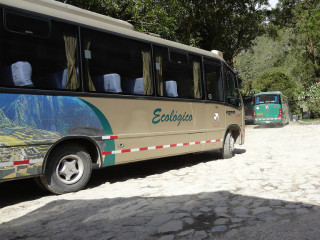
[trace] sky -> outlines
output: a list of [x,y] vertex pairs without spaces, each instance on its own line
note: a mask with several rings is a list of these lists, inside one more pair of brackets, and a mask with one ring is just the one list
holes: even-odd
[[274,8],[278,2],[278,0],[269,0],[269,4],[270,4],[272,8]]

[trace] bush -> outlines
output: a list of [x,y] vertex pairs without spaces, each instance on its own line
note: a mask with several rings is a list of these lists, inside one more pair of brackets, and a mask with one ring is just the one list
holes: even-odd
[[309,103],[308,106],[308,108],[310,112],[310,117],[313,118],[320,118],[320,100],[316,101],[314,101]]
[[297,98],[298,89],[299,89],[297,85],[289,76],[282,72],[277,70],[270,70],[272,71],[265,72],[260,75],[253,83],[253,87],[255,90],[255,92],[261,92],[280,91],[286,96],[288,97],[290,107],[290,111],[292,114],[296,114],[300,112],[298,103]]

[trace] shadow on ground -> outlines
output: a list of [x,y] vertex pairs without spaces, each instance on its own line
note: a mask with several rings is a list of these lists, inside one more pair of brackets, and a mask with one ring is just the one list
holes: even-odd
[[[222,157],[219,151],[210,151],[201,153],[181,155],[172,157],[162,158],[132,163],[113,166],[96,170],[93,171],[91,178],[85,189],[96,187],[107,182],[112,183],[125,181],[130,179],[143,178],[155,174],[160,174],[172,170],[177,170],[181,168],[190,167],[204,162],[215,161]],[[18,180],[0,183],[0,191],[2,194],[0,201],[0,209],[7,206],[26,201],[34,200],[51,194],[39,187],[33,179],[21,179],[23,180]],[[239,149],[235,149],[235,154],[242,154],[243,150]]]
[[[239,195],[225,191],[218,192],[203,192],[191,195],[148,197],[108,198],[108,193],[103,194],[104,198],[89,200],[64,200],[62,196],[52,198],[51,202],[23,216],[0,225],[1,239],[124,239],[158,239],[162,237],[167,239],[318,239],[320,232],[320,207],[299,202],[290,202],[274,199],[265,199],[252,196]],[[90,195],[91,188],[96,188],[100,185],[107,183],[114,183],[137,178],[145,178],[151,175],[164,173],[169,171],[196,165],[205,162],[218,160],[220,156],[219,152],[214,151],[198,154],[190,154],[181,156],[159,159],[112,167],[94,171],[88,186],[85,190]],[[39,189],[31,179],[25,180],[8,182],[0,184],[1,198],[1,207],[9,206],[18,203],[41,199],[42,197],[50,194]],[[243,154],[246,150],[236,149],[235,154]]]
[[[0,225],[1,239],[111,239],[115,240],[150,239],[158,239],[165,236],[169,239],[318,239],[320,232],[318,219],[307,218],[307,214],[320,216],[320,207],[297,202],[292,202],[239,195],[224,191],[217,192],[203,192],[198,194],[162,197],[107,198],[90,200],[55,200],[26,215]],[[295,218],[300,214],[303,219]],[[218,229],[223,232],[213,232]]]

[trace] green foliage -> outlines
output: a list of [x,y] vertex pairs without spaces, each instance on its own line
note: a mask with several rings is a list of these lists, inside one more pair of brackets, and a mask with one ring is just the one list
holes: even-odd
[[310,117],[313,118],[320,118],[320,100],[318,101],[312,102],[308,104],[308,108],[310,112]]
[[280,0],[277,8],[269,13],[269,18],[271,22],[268,27],[270,36],[276,35],[276,28],[281,29],[290,29],[294,35],[291,37],[290,41],[295,50],[297,60],[300,61],[295,65],[296,70],[301,69],[295,72],[300,76],[299,80],[304,87],[308,87],[312,84],[320,81],[320,27],[320,0],[303,0],[299,1],[293,0]]
[[214,1],[210,0],[200,0],[186,1],[181,1],[187,14],[183,16],[177,32],[178,37],[181,42],[188,44],[195,42],[198,47],[208,50],[216,49],[224,52],[224,58],[231,64],[234,58],[244,49],[247,49],[252,46],[255,38],[263,33],[262,23],[265,18],[263,9],[262,11],[260,7],[268,2],[264,0],[244,0],[240,1],[232,0],[218,0]]
[[258,92],[280,91],[285,95],[290,98],[293,96],[292,92],[294,92],[296,88],[296,84],[291,80],[289,76],[284,73],[280,71],[274,71],[276,70],[273,71],[265,72],[260,75],[253,84],[253,88]]
[[[237,59],[237,70],[239,74],[243,80],[243,88],[250,90],[252,84],[263,72],[270,71],[275,71],[275,70],[283,72],[296,82],[299,86],[299,79],[300,75],[293,71],[299,71],[301,68],[293,69],[298,63],[296,55],[296,51],[292,45],[291,38],[293,38],[293,34],[291,30],[280,30],[278,33],[278,37],[276,41],[266,35],[262,36],[256,38],[254,46],[250,50],[241,52]],[[246,90],[247,94],[251,95],[250,91]]]
[[259,76],[261,72],[281,71],[287,75],[296,84],[296,89],[292,89],[292,95],[301,96],[290,100],[295,103],[297,111],[299,106],[297,103],[299,101],[300,106],[308,106],[312,112],[313,116],[316,116],[317,107],[316,100],[311,101],[308,95],[313,94],[312,91],[316,83],[320,82],[320,0],[280,0],[276,9],[266,12],[269,22],[266,26],[266,35],[256,38],[256,44],[248,51],[244,51],[238,56],[237,68],[244,82],[242,91],[251,94],[254,90],[255,82],[260,80]]
[[301,92],[298,97],[299,102],[300,101],[309,103],[310,102],[319,101],[320,99],[320,83],[317,83],[311,86],[307,89],[302,91]]
[[269,20],[274,26],[278,26],[279,28],[288,27],[293,27],[298,19],[295,17],[294,10],[298,2],[297,0],[279,0],[277,5],[276,8],[269,12],[268,11],[268,16],[267,14]]
[[290,107],[292,112],[296,112],[298,108],[297,94],[298,94],[297,90],[298,90],[296,83],[287,75],[281,71],[273,70],[274,71],[265,72],[260,75],[253,84],[253,88],[255,92],[261,92],[280,91],[286,96],[287,96],[289,101]]
[[239,1],[233,0],[164,0],[162,1],[154,0],[63,0],[58,1],[70,4],[102,14],[127,21],[133,24],[138,31],[155,33],[164,38],[208,50],[216,49],[222,51],[227,62],[232,63],[234,59],[242,50],[250,48],[254,42],[255,38],[264,32],[262,23],[265,18],[264,11],[261,7],[269,2],[266,0],[243,0]]
[[296,32],[299,36],[296,40],[297,47],[304,49],[304,53],[302,56],[304,61],[302,65],[302,69],[307,69],[303,72],[306,77],[306,81],[305,86],[310,86],[312,83],[320,81],[320,30],[319,32],[320,26],[320,8],[317,9],[309,10],[301,10],[299,15],[301,19],[297,24]]
[[319,118],[320,116],[320,83],[317,83],[310,86],[310,87],[300,93],[298,97],[298,100],[301,106],[302,105],[307,106],[307,107],[310,112],[312,118]]

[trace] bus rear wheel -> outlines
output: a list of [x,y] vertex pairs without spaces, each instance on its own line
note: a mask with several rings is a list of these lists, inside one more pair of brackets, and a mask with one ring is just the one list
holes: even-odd
[[82,189],[87,183],[91,175],[92,169],[92,163],[91,158],[86,149],[81,146],[77,145],[73,145],[69,146],[63,146],[56,149],[50,155],[47,162],[44,175],[40,178],[41,182],[46,189],[55,194],[61,194],[65,193],[78,191]]
[[224,159],[232,158],[234,154],[234,144],[235,142],[231,132],[229,130],[225,138],[222,150],[221,151],[223,160]]

